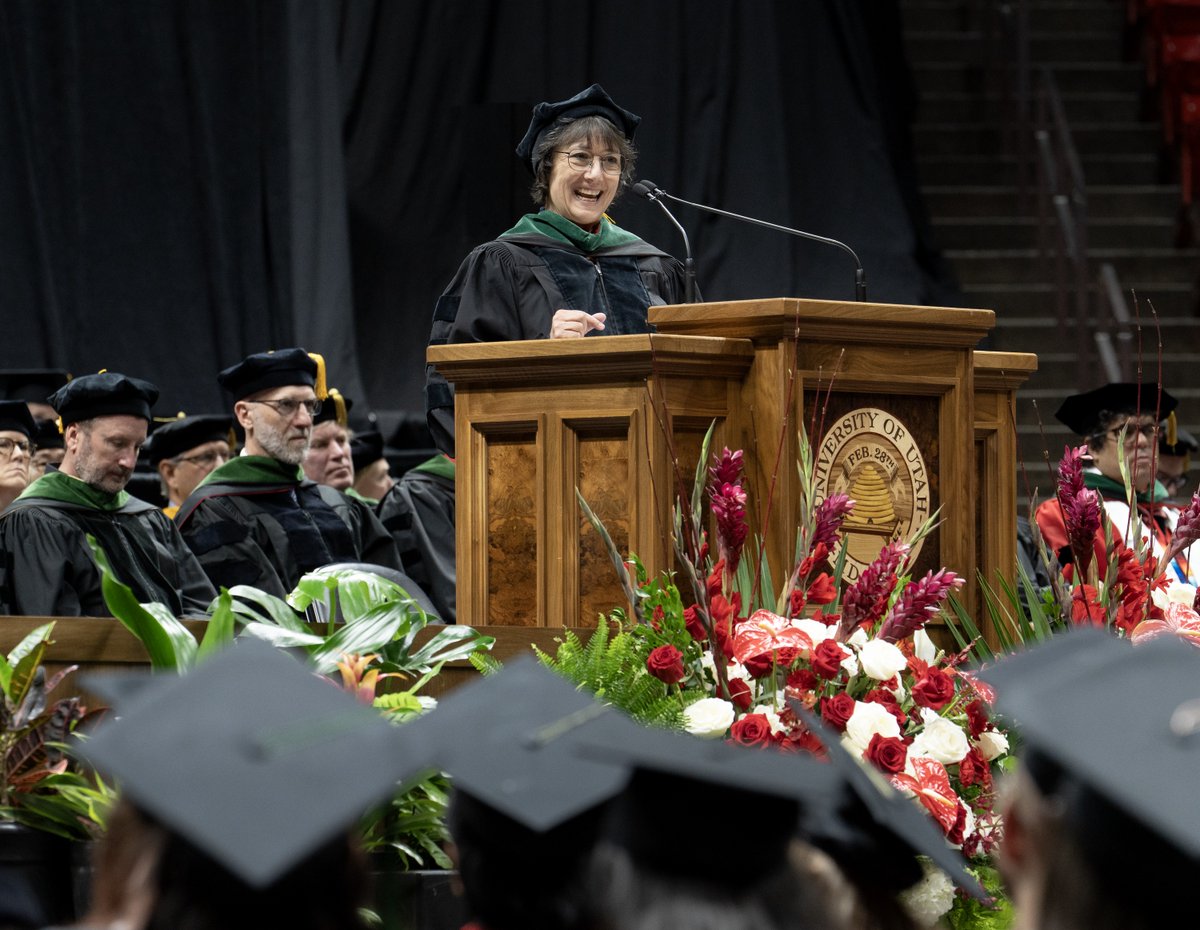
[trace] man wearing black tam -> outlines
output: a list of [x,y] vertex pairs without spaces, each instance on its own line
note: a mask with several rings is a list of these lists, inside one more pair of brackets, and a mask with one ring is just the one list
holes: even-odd
[[130,586],[139,602],[159,602],[177,616],[202,615],[216,593],[173,524],[158,508],[130,496],[124,489],[133,472],[139,450],[146,438],[151,406],[158,397],[157,387],[145,381],[109,371],[75,379],[49,397],[62,422],[65,453],[60,468],[35,480],[0,518],[0,613],[45,616],[109,616],[102,594],[100,574],[85,538],[94,535],[119,580]]
[[182,505],[175,519],[186,541],[215,585],[227,587],[246,584],[283,598],[304,574],[324,565],[341,562],[366,562],[398,570],[401,563],[391,538],[367,505],[307,478],[300,467],[308,451],[314,423],[327,396],[323,360],[298,348],[256,354],[221,372],[218,381],[234,400],[234,416],[247,434],[242,454],[211,472]]
[[156,428],[147,441],[144,451],[152,467],[158,472],[164,496],[169,503],[163,509],[167,516],[173,518],[182,503],[208,474],[231,458],[234,441],[231,417],[226,415],[201,415],[185,416],[181,413],[176,419],[169,420]]
[[[632,142],[641,118],[617,105],[597,83],[567,100],[538,104],[516,155],[535,177],[531,192],[539,212],[528,214],[496,239],[477,247],[464,261],[435,307],[429,345],[645,333],[649,331],[647,307],[684,300],[684,269],[679,261],[611,222],[606,213],[619,192],[632,181],[636,155]],[[438,449],[454,456],[454,391],[433,366],[428,366],[425,392],[428,423]]]
[[[1147,538],[1155,559],[1162,559],[1170,546],[1175,521],[1167,509],[1170,494],[1154,475],[1161,421],[1167,420],[1169,432],[1178,400],[1154,382],[1132,383],[1118,382],[1068,397],[1056,413],[1057,418],[1085,440],[1091,460],[1083,475],[1085,486],[1100,493],[1105,514],[1117,539],[1131,546],[1133,532]],[[1060,560],[1070,561],[1069,542],[1062,507],[1057,497],[1042,502],[1035,513],[1036,523],[1051,553],[1058,553]],[[1167,569],[1175,579],[1194,584],[1200,581],[1200,548],[1182,551]],[[1135,511],[1131,513],[1121,470],[1124,466],[1137,501]],[[1094,547],[1097,559],[1105,563],[1104,525],[1097,532]]]

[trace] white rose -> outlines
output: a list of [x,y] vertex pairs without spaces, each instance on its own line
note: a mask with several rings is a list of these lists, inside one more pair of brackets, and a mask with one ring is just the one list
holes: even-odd
[[900,737],[899,724],[889,711],[878,703],[856,702],[855,708],[846,725],[845,736],[855,748],[857,754],[861,755],[868,747],[873,736],[877,733],[885,737]]
[[841,661],[840,667],[846,671],[849,677],[853,678],[859,674],[860,666],[858,656],[852,652]]
[[926,873],[923,879],[911,888],[901,893],[899,897],[901,904],[919,927],[934,927],[943,915],[949,912],[954,902],[955,889],[953,884],[947,875],[930,862],[921,860]]
[[723,737],[735,719],[735,709],[730,702],[715,697],[702,699],[691,704],[684,710],[685,728],[689,733],[704,739],[717,739]]
[[808,635],[814,648],[821,642],[834,636],[836,629],[836,625],[831,626],[810,618],[803,618],[792,621],[792,626]]
[[878,639],[873,639],[863,645],[859,652],[859,657],[864,673],[877,681],[885,681],[890,679],[907,666],[907,660],[902,651],[894,644]]
[[909,751],[909,756],[927,756],[945,765],[958,764],[971,749],[966,734],[958,725],[944,718],[934,716],[932,720],[927,718],[923,731],[914,738]]
[[862,627],[857,627],[847,641],[850,646],[861,649],[869,640],[868,635]]
[[916,631],[913,635],[912,640],[916,657],[929,664],[934,664],[940,651],[923,628]]
[[1175,580],[1170,583],[1166,589],[1154,589],[1152,593],[1152,599],[1155,605],[1164,610],[1171,603],[1178,603],[1191,608],[1195,599],[1197,588],[1190,584]]
[[748,682],[752,680],[750,674],[744,665],[738,662],[731,662],[727,668],[727,680],[739,679]]
[[976,747],[987,761],[992,761],[1009,752],[1009,743],[1005,734],[995,730],[985,730],[974,743]]

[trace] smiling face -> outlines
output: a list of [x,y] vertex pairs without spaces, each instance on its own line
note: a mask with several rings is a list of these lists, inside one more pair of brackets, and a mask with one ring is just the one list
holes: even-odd
[[[605,159],[619,158],[619,152],[605,146],[597,138],[579,141],[555,153],[549,181],[546,207],[589,231],[593,231],[617,194],[620,183],[620,173],[606,173],[601,166]],[[573,167],[569,156],[579,157],[581,153],[590,156],[590,163],[584,171]]]

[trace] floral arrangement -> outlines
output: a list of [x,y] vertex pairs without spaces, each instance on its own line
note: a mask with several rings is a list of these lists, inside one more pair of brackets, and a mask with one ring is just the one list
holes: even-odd
[[[995,804],[994,771],[1008,753],[1007,735],[989,719],[990,689],[963,668],[970,650],[949,654],[937,648],[924,629],[964,580],[949,569],[912,577],[913,546],[933,527],[929,522],[910,541],[889,541],[852,584],[841,581],[844,556],[841,529],[856,503],[842,493],[815,500],[802,448],[801,514],[794,567],[776,597],[763,553],[748,551],[747,492],[743,483],[742,452],[725,449],[707,467],[707,441],[690,503],[676,511],[674,538],[679,572],[650,577],[635,555],[625,561],[609,546],[630,603],[610,616],[640,647],[646,672],[682,706],[685,728],[696,735],[750,746],[822,753],[822,745],[788,707],[788,698],[796,699],[819,716],[863,764],[875,767],[929,812],[950,842],[994,877],[985,860],[1001,835]],[[702,522],[707,500],[715,527],[715,553]],[[690,588],[687,605],[674,579],[683,576]]]

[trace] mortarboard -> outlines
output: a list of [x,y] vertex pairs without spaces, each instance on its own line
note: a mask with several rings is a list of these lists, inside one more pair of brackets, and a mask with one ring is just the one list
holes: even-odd
[[159,396],[159,389],[150,382],[116,372],[102,371],[96,374],[83,375],[70,381],[45,400],[55,409],[63,426],[97,417],[127,415],[151,420],[151,408]]
[[23,433],[27,437],[33,440],[37,433],[37,425],[25,402],[21,400],[0,401],[0,431],[10,431]]
[[35,446],[39,449],[64,449],[64,437],[55,420],[37,419],[34,440]]
[[1056,802],[1082,853],[1105,887],[1141,889],[1148,883],[1167,885],[1195,875],[1200,867],[1200,807],[1195,802],[1195,783],[1200,774],[1200,651],[1168,635],[1134,646],[1102,630],[1085,630],[1055,637],[1046,644],[1002,660],[978,673],[997,690],[996,707],[1013,721],[1022,738],[1024,766],[1042,793]]
[[206,443],[220,440],[232,443],[231,439],[232,417],[225,415],[205,415],[184,416],[162,423],[154,429],[143,448],[143,452],[152,465],[179,455]]
[[48,396],[67,384],[71,379],[70,373],[62,369],[22,369],[0,371],[0,395],[5,399],[46,404]]
[[396,730],[412,774],[424,769],[449,772],[456,787],[535,832],[549,830],[605,802],[621,790],[628,778],[628,768],[608,761],[579,757],[571,748],[579,734],[626,732],[640,727],[530,657],[511,662],[498,673],[459,688],[440,701],[438,708]]
[[348,427],[348,414],[353,405],[353,400],[341,394],[337,388],[329,388],[324,402],[320,410],[314,418],[314,425],[324,422],[336,422],[343,427]]
[[1160,433],[1159,446],[1159,454],[1181,456],[1200,450],[1200,444],[1194,435],[1181,427],[1176,426],[1176,440],[1173,444],[1168,442],[1168,433],[1165,429]]
[[532,159],[540,137],[554,125],[589,116],[601,116],[608,120],[631,142],[641,120],[639,116],[618,106],[599,84],[594,84],[569,99],[555,102],[541,102],[534,107],[530,124],[516,151],[518,158],[536,174],[537,166]]
[[318,398],[324,400],[327,395],[324,361],[322,357],[299,348],[288,348],[249,355],[242,361],[220,372],[217,381],[235,401],[272,388],[287,386],[312,386]]
[[1102,412],[1125,414],[1141,413],[1166,418],[1178,406],[1178,400],[1164,389],[1159,397],[1159,385],[1154,382],[1113,382],[1087,392],[1073,395],[1066,398],[1055,414],[1056,418],[1079,436],[1089,437],[1106,426],[1099,418]]
[[356,474],[384,457],[384,440],[382,434],[375,429],[355,434],[351,442],[352,460]]
[[250,640],[238,642],[181,679],[154,678],[142,687],[121,685],[126,698],[121,717],[98,728],[90,739],[74,748],[90,765],[119,779],[124,796],[253,887],[266,887],[355,821],[369,806],[392,793],[402,767],[393,729],[375,710],[364,707],[275,648]]

